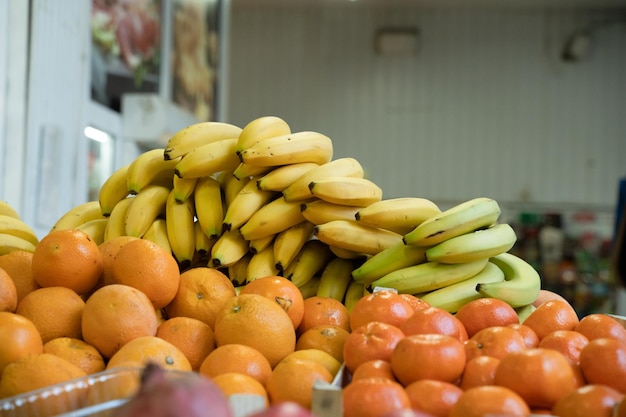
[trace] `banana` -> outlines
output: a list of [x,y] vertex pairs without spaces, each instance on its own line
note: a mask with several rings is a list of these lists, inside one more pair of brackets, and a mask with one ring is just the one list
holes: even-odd
[[238,138],[242,130],[239,126],[222,122],[208,121],[210,122],[202,122],[190,125],[180,130],[169,139],[163,151],[162,156],[164,160],[173,160],[185,155],[196,148],[206,144],[226,139]]
[[117,203],[113,208],[108,218],[107,226],[104,233],[104,240],[107,241],[120,236],[126,235],[126,214],[135,197],[134,195],[130,195]]
[[257,178],[256,181],[258,188],[262,190],[282,192],[284,190],[299,178],[314,168],[318,167],[318,164],[311,162],[290,164],[277,167]]
[[233,176],[238,179],[249,177],[257,177],[263,175],[268,172],[272,170],[273,167],[258,166],[254,166],[243,163],[241,163],[233,170]]
[[318,198],[331,203],[349,206],[358,206],[365,207],[369,205],[382,200],[383,191],[380,187],[370,180],[364,178],[342,177],[334,177],[316,180],[309,183],[309,188],[312,195]]
[[249,165],[271,167],[304,162],[313,162],[319,164],[324,164],[330,161],[333,155],[333,145],[330,138],[318,132],[306,131],[301,131],[264,140],[243,150],[239,154],[239,161]]
[[334,256],[326,244],[312,238],[306,242],[293,260],[283,272],[284,277],[292,281],[295,285],[299,287],[305,284],[323,269],[326,265]]
[[347,289],[344,298],[343,303],[350,313],[353,310],[354,306],[364,295],[365,290],[365,286],[355,281],[351,281]]
[[166,201],[165,210],[165,216],[167,233],[172,253],[181,267],[181,269],[186,269],[191,263],[194,258],[196,241],[195,234],[195,213],[194,198],[189,198],[182,203],[176,202],[173,191],[170,191]]
[[506,302],[515,308],[534,303],[538,296],[541,286],[541,281],[539,273],[531,265],[521,258],[510,253],[503,253],[490,258],[490,261],[499,267],[504,272],[505,280],[501,282],[491,283],[481,283],[477,284],[476,289],[482,296],[497,298]]
[[536,306],[531,303],[514,308],[518,315],[519,321],[519,322],[523,324],[526,319],[536,308]]
[[21,219],[21,217],[15,209],[7,202],[3,200],[0,200],[0,214],[16,218],[17,219]]
[[489,259],[485,258],[477,261],[459,264],[445,264],[434,262],[426,262],[419,264],[396,270],[372,282],[370,287],[383,287],[396,289],[400,293],[418,294],[431,291],[448,286],[472,277],[481,271],[486,265]]
[[226,207],[230,206],[232,202],[241,189],[252,179],[247,177],[240,179],[237,178],[232,175],[232,171],[224,171],[229,174],[220,173],[220,175],[218,178],[218,182],[220,182],[223,191],[224,197],[224,202]]
[[165,186],[150,184],[142,189],[134,198],[132,203],[127,209],[125,219],[125,234],[129,236],[142,237],[153,221],[158,217],[163,216],[166,212],[166,203],[171,190]]
[[194,224],[195,248],[196,253],[201,257],[204,257],[209,255],[212,247],[216,241],[217,237],[212,238],[207,235],[204,231],[199,221],[195,221]]
[[265,249],[253,254],[249,261],[247,270],[246,283],[248,283],[259,278],[270,276],[277,276],[279,272],[275,265],[274,254],[272,246],[268,245]]
[[361,253],[356,252],[346,249],[330,245],[329,246],[330,250],[338,257],[340,258],[354,260],[363,260],[367,259],[368,255]]
[[175,175],[184,178],[194,178],[210,176],[223,171],[230,171],[235,169],[239,164],[239,160],[234,150],[238,139],[232,138],[209,143],[193,149],[180,159],[176,164],[174,170]]
[[470,262],[478,259],[491,257],[509,251],[514,245],[517,239],[515,231],[509,224],[503,223],[496,224],[486,229],[481,229],[448,239],[427,249],[426,254],[427,260],[445,263],[457,263]]
[[254,240],[272,235],[280,232],[288,228],[305,220],[300,210],[300,202],[286,202],[282,196],[269,202],[257,210],[249,219],[246,223],[241,226],[239,230],[244,239],[248,240]]
[[244,126],[238,137],[238,142],[236,148],[236,152],[238,153],[264,140],[278,136],[286,135],[291,133],[291,129],[287,122],[281,118],[276,116],[261,116],[251,121]]
[[408,233],[429,218],[441,213],[441,211],[435,203],[425,198],[415,197],[402,197],[398,198],[384,199],[367,206],[358,211],[355,216],[356,220],[367,226],[382,228],[404,235]]
[[50,231],[69,229],[73,229],[88,221],[96,219],[101,219],[105,218],[101,212],[100,205],[98,200],[92,200],[76,205],[63,214],[55,223],[52,227]]
[[275,239],[276,235],[271,235],[266,237],[254,240],[249,241],[249,246],[250,252],[254,254],[260,252],[265,249],[269,246],[272,245]]
[[96,219],[88,221],[77,227],[77,229],[85,233],[98,245],[104,242],[104,236],[105,232],[108,222],[108,217],[103,219]]
[[21,238],[12,234],[0,233],[0,256],[7,254],[14,251],[23,251],[34,252],[36,245],[27,240]]
[[374,281],[396,270],[419,264],[426,261],[425,248],[410,245],[406,245],[401,241],[369,257],[358,267],[352,271],[352,276],[355,281],[365,285],[369,285]]
[[248,272],[248,265],[253,255],[252,253],[248,252],[241,258],[237,261],[231,264],[227,268],[227,274],[229,278],[235,287],[239,287],[244,286],[247,280]]
[[222,225],[224,218],[224,207],[220,185],[218,180],[210,176],[206,176],[198,179],[194,192],[193,198],[195,206],[195,211],[197,219],[200,224],[202,229],[209,239],[216,239],[222,234]]
[[175,175],[173,177],[173,185],[174,197],[177,203],[182,203],[193,194],[194,190],[199,178],[181,178]]
[[224,215],[222,226],[223,230],[232,230],[237,229],[249,220],[254,213],[279,194],[273,191],[265,191],[258,188],[254,180],[250,180],[240,190],[228,206]]
[[30,226],[20,219],[9,215],[4,214],[0,214],[0,233],[6,234],[10,234],[21,238],[26,240],[30,242],[34,245],[37,245],[39,241],[38,237],[36,233]]
[[352,271],[355,265],[354,261],[348,259],[338,258],[335,257],[330,260],[321,272],[320,278],[320,282],[317,293],[318,296],[333,298],[341,302],[342,303],[347,290],[352,280]]
[[128,168],[126,177],[127,185],[127,191],[132,194],[137,194],[145,187],[150,184],[165,186],[171,188],[173,179],[174,171],[177,161],[164,160],[163,153],[163,148],[156,148],[144,152],[137,156],[130,164]]
[[322,179],[341,176],[345,177],[364,178],[364,170],[361,164],[356,159],[347,157],[333,160],[314,168],[302,175],[286,188],[283,191],[283,195],[287,201],[294,201],[310,199],[312,195],[308,185],[313,181],[317,181]]
[[308,221],[316,225],[326,223],[335,220],[340,220],[355,221],[355,214],[364,207],[356,206],[351,206],[332,203],[322,200],[316,200],[304,203],[301,203],[300,207],[303,215]]
[[160,246],[167,251],[171,253],[171,246],[168,239],[166,220],[163,218],[156,218],[149,227],[143,235],[143,239],[149,240],[155,243]]
[[103,216],[108,217],[117,203],[123,199],[129,194],[127,182],[127,175],[130,164],[127,164],[117,169],[104,181],[99,190],[99,200],[101,211]]
[[210,265],[217,268],[224,268],[233,264],[238,261],[249,252],[249,245],[247,240],[240,234],[238,230],[231,230],[223,233],[216,241],[211,250],[211,257],[209,261]]
[[317,295],[317,291],[320,283],[320,276],[316,275],[306,283],[302,286],[298,287],[304,299],[310,298]]
[[487,227],[496,222],[501,212],[499,205],[494,199],[483,197],[479,197],[461,203],[434,216],[426,220],[409,233],[404,235],[404,243],[419,246],[433,246],[446,240],[475,230]]
[[313,234],[320,240],[328,245],[342,248],[350,250],[354,252],[373,255],[399,242],[402,242],[402,235],[383,229],[364,226],[355,221],[339,220],[336,220],[321,224],[316,225]]
[[476,290],[477,283],[487,283],[504,281],[504,274],[501,269],[489,261],[483,270],[472,277],[460,282],[420,295],[420,298],[428,303],[432,306],[440,308],[452,313],[458,311],[462,306],[471,301],[483,297]]
[[297,255],[304,245],[312,236],[314,225],[307,221],[303,221],[290,227],[279,233],[275,237],[273,245],[274,256],[276,264],[276,268],[280,271],[284,271]]

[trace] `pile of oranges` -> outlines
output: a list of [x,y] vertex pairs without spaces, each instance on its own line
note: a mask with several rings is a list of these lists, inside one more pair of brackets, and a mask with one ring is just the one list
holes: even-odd
[[[335,299],[304,295],[290,280],[275,275],[257,279],[242,287],[235,287],[227,275],[211,267],[194,267],[181,272],[172,254],[148,240],[126,236],[111,239],[100,245],[78,230],[56,230],[43,237],[33,253],[15,251],[0,257],[0,399],[114,368],[156,363],[168,369],[196,372],[211,379],[226,394],[254,394],[260,396],[267,405],[290,400],[311,409],[314,383],[321,380],[330,383],[343,371],[342,399],[345,417],[383,417],[411,409],[425,416],[461,416],[551,414],[561,416],[606,416],[619,407],[621,417],[626,416],[626,329],[611,316],[595,314],[580,318],[565,300],[550,300],[537,307],[522,323],[516,310],[498,299],[484,298],[470,302],[454,315],[429,305],[418,297],[384,290],[366,294],[350,309]],[[102,397],[86,391],[80,405],[102,401]],[[138,384],[116,381],[114,389],[133,391]]]

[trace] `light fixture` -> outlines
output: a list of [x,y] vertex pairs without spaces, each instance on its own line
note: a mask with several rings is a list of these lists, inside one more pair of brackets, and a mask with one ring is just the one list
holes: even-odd
[[91,126],[87,126],[84,130],[84,135],[88,138],[95,141],[102,143],[106,143],[110,141],[111,137],[108,133],[98,129]]

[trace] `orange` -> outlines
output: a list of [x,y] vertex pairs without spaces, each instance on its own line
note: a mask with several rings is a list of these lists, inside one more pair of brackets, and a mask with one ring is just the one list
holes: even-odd
[[156,311],[147,296],[135,288],[120,284],[112,284],[99,288],[86,300],[81,323],[83,340],[97,348],[105,358],[109,358],[121,347],[128,342],[140,336],[155,336],[158,325]]
[[0,256],[0,268],[7,272],[12,279],[16,287],[18,302],[27,294],[41,286],[35,281],[33,274],[32,267],[33,252],[19,250],[17,251],[13,251],[4,255]]
[[199,369],[199,373],[208,377],[213,377],[220,374],[233,372],[246,374],[254,378],[265,386],[272,370],[270,363],[262,353],[253,347],[242,344],[233,343],[224,345],[217,347],[211,352],[207,356],[203,361]]
[[439,334],[443,334],[454,337],[464,342],[465,334],[461,329],[462,325],[460,321],[451,313],[438,307],[430,306],[415,312],[398,327],[407,335],[435,333]]
[[292,322],[286,311],[275,302],[262,295],[254,294],[240,294],[229,299],[218,313],[214,329],[217,346],[233,343],[245,344],[259,350],[268,360],[273,368],[283,358],[295,350],[296,336]]
[[16,313],[28,318],[35,324],[41,336],[44,344],[45,343],[55,338],[64,336],[76,338],[82,338],[81,323],[85,302],[78,294],[69,288],[61,287],[44,287],[33,291],[22,299],[19,304]]
[[461,307],[454,315],[461,321],[465,328],[469,338],[482,329],[492,326],[504,326],[515,323],[519,323],[519,317],[514,309],[507,303],[498,298],[481,298],[470,301]]
[[9,312],[0,312],[0,344],[0,376],[5,367],[10,363],[22,357],[43,352],[43,343],[40,335],[34,323],[28,319],[20,315]]
[[102,257],[97,244],[90,236],[80,230],[72,229],[54,230],[43,237],[35,248],[32,259],[32,272],[35,281],[42,287],[61,286],[71,289],[80,295],[86,294],[94,288],[98,282],[103,271],[103,264]]
[[398,327],[414,313],[414,308],[411,303],[394,291],[388,290],[382,290],[373,292],[362,297],[355,304],[350,314],[350,326],[352,330],[371,321],[378,321],[387,323]]
[[590,341],[582,350],[580,356],[580,368],[585,380],[589,384],[604,384],[618,390],[622,393],[626,394],[626,344],[617,339],[607,338],[598,338]]
[[11,277],[7,272],[0,268],[0,312],[15,312],[18,302],[18,297],[17,290],[16,286]]
[[580,359],[580,354],[583,348],[587,345],[589,341],[586,336],[573,330],[556,330],[547,334],[540,342],[538,347],[558,350],[562,353],[574,364],[578,364]]
[[206,323],[214,329],[215,321],[218,312],[230,298],[236,295],[235,287],[228,277],[222,272],[212,268],[204,267],[196,267],[186,270],[180,274],[180,278],[179,287],[174,298],[165,308],[166,313],[169,317],[184,316],[198,319]]
[[525,319],[524,324],[532,328],[538,336],[540,340],[549,333],[555,330],[574,330],[579,323],[579,319],[577,314],[573,307],[567,302],[559,300],[551,300],[542,304],[538,307]]
[[507,325],[507,326],[517,331],[521,334],[524,339],[526,346],[529,348],[537,347],[539,343],[539,338],[532,328],[522,323],[515,323]]
[[537,307],[544,303],[548,301],[554,300],[558,300],[568,302],[568,300],[561,295],[555,292],[545,289],[541,289],[536,300],[531,304],[535,307]]
[[331,355],[340,362],[344,361],[343,350],[345,342],[350,333],[346,329],[332,325],[320,325],[309,329],[298,337],[295,350],[309,349],[313,348],[323,350]]
[[380,359],[390,361],[392,353],[399,342],[406,337],[402,331],[397,327],[388,323],[374,321],[368,323],[353,330],[346,339],[344,343],[344,363],[349,372],[354,372],[358,366],[367,361],[374,359]]
[[486,385],[471,388],[463,392],[456,403],[452,407],[449,417],[478,417],[491,416],[526,417],[531,413],[529,407],[521,397],[515,392],[505,387],[500,386]]
[[138,289],[148,296],[155,308],[159,309],[164,307],[173,300],[179,288],[180,274],[178,264],[172,253],[156,243],[146,239],[136,239],[128,242],[119,249],[112,262],[113,279],[115,283],[127,285]]
[[568,359],[561,353],[555,350],[540,348],[533,348],[510,353],[502,359],[496,371],[494,380],[495,384],[509,388],[521,396],[531,408],[541,408],[550,409],[563,397],[578,388],[574,371]]
[[463,392],[461,388],[449,382],[427,379],[422,379],[412,383],[405,387],[407,393],[413,410],[417,410],[426,413],[435,417],[447,417],[451,409]]
[[616,338],[626,342],[626,328],[614,318],[605,314],[595,313],[582,317],[574,330],[585,335],[590,340],[602,337]]
[[312,400],[313,386],[316,381],[324,381],[328,383],[332,382],[333,376],[323,365],[318,362],[311,360],[296,358],[291,358],[279,362],[274,368],[265,386],[272,404],[290,401],[294,402],[308,409],[311,408]]
[[422,309],[430,306],[430,304],[417,296],[412,294],[401,293],[400,296],[404,299],[409,302],[409,303],[412,307],[414,311],[418,311]]
[[172,344],[161,338],[154,336],[142,336],[134,339],[123,345],[109,360],[107,364],[107,369],[123,366],[135,365],[136,366],[144,366],[150,363],[155,363],[163,368],[168,369],[187,371],[191,371],[191,364],[182,351]]
[[291,358],[297,358],[316,361],[324,366],[331,374],[334,378],[340,369],[343,364],[328,353],[318,349],[312,348],[308,349],[297,350],[287,355],[283,360],[287,360]]
[[104,359],[95,347],[87,343],[80,339],[69,337],[59,337],[46,342],[43,347],[43,352],[57,355],[67,360],[80,368],[88,374],[91,374],[105,370],[105,364]]
[[211,378],[212,382],[218,387],[227,398],[234,394],[240,394],[257,395],[263,398],[267,407],[269,404],[269,398],[265,387],[257,380],[251,376],[243,373],[230,372],[228,373],[222,373]]
[[157,328],[156,336],[161,338],[171,343],[183,352],[189,361],[193,370],[198,370],[206,356],[216,347],[213,329],[207,324],[197,319],[179,316],[164,320]]
[[464,345],[467,361],[479,356],[490,356],[501,359],[509,353],[527,349],[526,344],[521,334],[517,331],[507,326],[492,326],[480,330],[469,339]]
[[103,272],[100,280],[97,286],[107,285],[115,283],[112,267],[113,263],[113,260],[122,246],[132,240],[139,239],[139,237],[123,235],[114,237],[100,244],[99,247],[103,261]]
[[292,322],[295,330],[299,326],[304,314],[304,299],[300,290],[293,282],[286,278],[278,276],[268,276],[248,282],[241,290],[239,294],[244,294],[253,293],[265,296],[277,302],[288,314]]
[[552,409],[552,413],[557,416],[578,417],[609,417],[613,416],[613,410],[624,397],[624,393],[618,391],[611,387],[599,384],[590,384],[581,387],[570,393],[559,400]]
[[407,336],[398,342],[392,353],[390,360],[394,374],[399,381],[405,386],[422,379],[433,379],[446,382],[457,383],[465,367],[466,359],[463,343],[453,337],[440,334],[419,334],[417,335]]
[[464,390],[477,386],[486,385],[494,385],[495,372],[500,362],[500,359],[490,356],[478,356],[468,360],[460,380],[459,386]]
[[343,388],[342,393],[344,410],[343,417],[375,417],[384,416],[390,413],[410,408],[410,399],[403,386],[397,382],[386,378],[371,377],[369,378],[364,378],[353,381]]
[[615,417],[626,417],[626,402],[623,398],[622,400],[616,408],[616,410]]
[[313,296],[305,299],[303,303],[304,311],[302,321],[296,330],[298,335],[303,334],[306,330],[319,325],[332,325],[340,327],[350,332],[350,314],[346,306],[341,302],[333,298],[317,296]]
[[371,359],[373,360],[366,361],[362,363],[356,368],[352,374],[352,381],[357,379],[373,377],[378,377],[387,378],[392,380],[396,380],[391,367],[391,363],[388,361],[380,359]]

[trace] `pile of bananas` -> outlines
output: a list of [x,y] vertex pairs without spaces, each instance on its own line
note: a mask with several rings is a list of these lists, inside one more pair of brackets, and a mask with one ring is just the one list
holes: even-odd
[[4,201],[0,201],[0,256],[16,250],[24,250],[32,252],[39,241],[38,237],[34,230],[27,224],[23,221],[18,213],[11,205]]
[[98,201],[90,201],[73,208],[60,218],[52,229],[79,228],[100,243],[124,234],[149,239],[171,251],[183,270],[193,266],[209,266],[224,271],[238,287],[262,276],[281,275],[293,281],[306,296],[319,295],[337,298],[349,307],[373,288],[395,288],[398,292],[416,294],[434,305],[453,312],[469,300],[483,296],[498,297],[518,308],[535,302],[540,286],[539,275],[528,263],[508,252],[516,242],[515,232],[507,223],[498,223],[500,208],[492,198],[476,198],[444,211],[428,199],[416,197],[384,199],[382,189],[365,177],[362,165],[354,158],[333,159],[333,143],[329,137],[314,131],[292,132],[290,126],[280,117],[264,116],[253,120],[242,128],[228,123],[206,122],[191,125],[172,136],[164,148],[146,151],[111,175],[101,187]]

